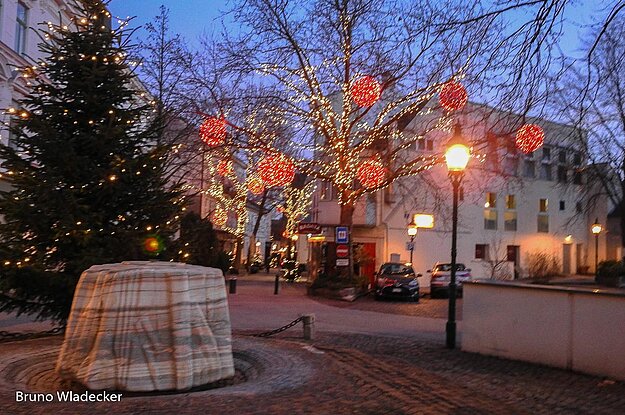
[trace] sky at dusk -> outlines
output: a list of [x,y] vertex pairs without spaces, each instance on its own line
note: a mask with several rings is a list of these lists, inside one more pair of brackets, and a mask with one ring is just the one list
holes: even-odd
[[134,28],[141,26],[149,22],[158,15],[160,6],[164,4],[170,11],[171,33],[178,33],[192,43],[204,32],[220,29],[220,12],[226,9],[228,0],[112,0],[109,6],[111,13],[116,17],[124,19],[128,17],[135,17],[129,25]]

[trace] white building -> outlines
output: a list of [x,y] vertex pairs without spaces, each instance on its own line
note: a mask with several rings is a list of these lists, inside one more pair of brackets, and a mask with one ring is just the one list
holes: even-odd
[[[593,183],[587,183],[583,171],[586,158],[582,151],[581,132],[568,126],[537,119],[527,121],[541,125],[545,132],[545,146],[526,156],[515,149],[512,130],[520,126],[518,117],[508,115],[480,105],[470,105],[457,117],[469,142],[480,142],[465,174],[460,193],[457,260],[472,269],[473,277],[490,278],[510,278],[527,276],[530,256],[540,253],[547,255],[564,275],[594,270],[594,237],[589,230],[596,217],[605,226],[609,207],[606,199],[598,197],[588,200],[584,190]],[[397,181],[392,187],[363,198],[357,202],[352,233],[353,242],[361,245],[371,263],[364,268],[369,278],[382,262],[391,261],[409,262],[410,256],[407,228],[414,214],[421,213],[434,215],[433,229],[419,229],[414,241],[413,262],[415,270],[423,275],[422,285],[429,286],[428,270],[436,262],[450,262],[452,189],[445,164],[441,163],[426,172]],[[325,253],[329,261],[333,261],[334,226],[339,225],[339,208],[334,190],[326,183],[321,183],[313,204],[312,221],[324,226],[323,242],[331,244]],[[451,133],[439,131],[428,135],[411,150],[415,154],[442,155]],[[606,258],[605,237],[603,233],[599,238],[599,261]],[[404,134],[417,129],[413,120],[405,126]],[[306,243],[302,242],[301,252],[306,256]]]

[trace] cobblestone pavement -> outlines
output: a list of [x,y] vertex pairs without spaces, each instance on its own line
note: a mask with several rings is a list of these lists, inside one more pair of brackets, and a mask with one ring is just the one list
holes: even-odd
[[[294,330],[283,333],[276,338],[262,339],[250,337],[248,332],[235,333],[234,354],[246,356],[253,369],[247,372],[247,382],[218,389],[165,395],[126,396],[118,403],[15,403],[15,389],[22,388],[35,392],[55,391],[50,372],[62,339],[58,336],[49,338],[3,344],[0,350],[0,414],[100,414],[110,412],[117,414],[266,414],[543,414],[625,414],[625,384],[540,366],[448,350],[437,344],[405,338],[372,336],[353,334],[320,333],[314,341],[304,342]],[[23,377],[31,379],[25,385]]]

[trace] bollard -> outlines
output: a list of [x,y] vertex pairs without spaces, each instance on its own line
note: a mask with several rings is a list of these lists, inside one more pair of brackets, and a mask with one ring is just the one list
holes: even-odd
[[237,278],[235,277],[231,277],[229,280],[229,293],[232,294],[236,294]]
[[279,275],[277,275],[275,276],[274,291],[274,295],[277,295],[279,291]]
[[314,338],[314,327],[315,315],[313,314],[308,314],[303,316],[303,321],[304,339],[307,340],[313,340]]

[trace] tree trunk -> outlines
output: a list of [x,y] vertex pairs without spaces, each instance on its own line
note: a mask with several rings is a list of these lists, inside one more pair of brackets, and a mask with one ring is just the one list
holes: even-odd
[[254,254],[256,251],[256,238],[260,225],[263,216],[268,213],[265,209],[267,198],[268,191],[266,188],[263,192],[262,198],[259,204],[258,209],[258,214],[252,231],[252,235],[250,236],[247,257],[247,262],[246,266],[248,273],[250,270],[251,263],[253,260]]

